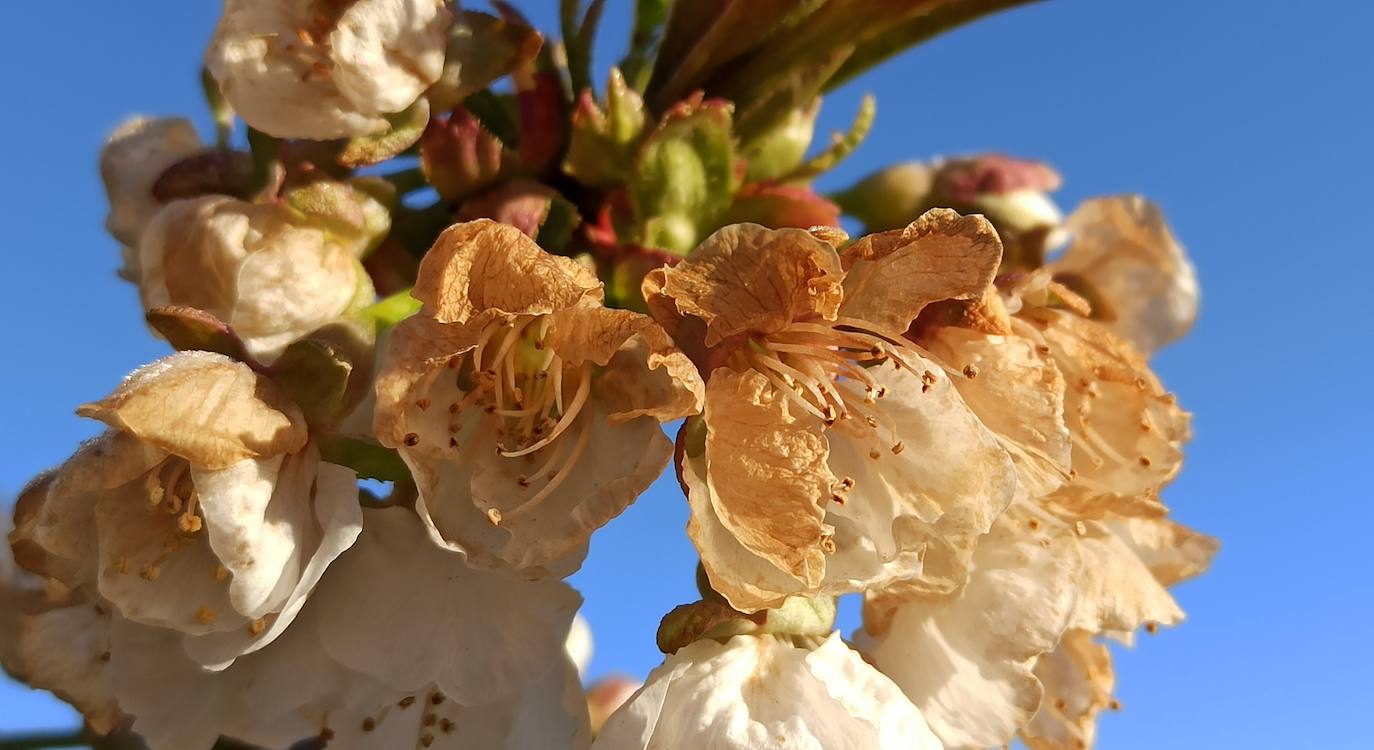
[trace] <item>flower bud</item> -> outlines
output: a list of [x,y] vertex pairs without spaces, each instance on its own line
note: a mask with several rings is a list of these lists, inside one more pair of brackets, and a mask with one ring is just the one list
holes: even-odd
[[869,176],[847,190],[832,196],[845,213],[862,221],[869,232],[886,231],[903,227],[933,205],[934,170],[928,165],[916,161],[891,166]]
[[593,733],[598,733],[613,713],[625,703],[641,687],[642,683],[624,675],[610,675],[600,679],[587,688],[586,695],[591,728]]
[[467,110],[461,107],[454,110],[448,117],[432,119],[420,140],[421,167],[427,180],[446,200],[457,202],[488,187],[500,177],[503,163],[503,143],[492,134]]
[[788,173],[801,164],[814,136],[816,119],[820,109],[819,97],[805,107],[794,110],[783,120],[749,145],[744,155],[747,160],[746,179],[751,180],[775,179]]
[[192,124],[187,120],[179,118],[159,119],[136,117],[125,121],[112,133],[101,154],[100,169],[110,205],[106,226],[111,235],[128,247],[137,247],[142,230],[162,206],[153,193],[153,187],[165,170],[184,158],[201,150],[203,146]]
[[277,137],[323,140],[379,134],[390,129],[386,115],[406,111],[441,74],[452,15],[442,0],[359,0],[349,3],[305,3],[282,0],[228,0],[206,55],[206,64],[227,99],[251,127]]
[[642,138],[646,123],[645,105],[639,93],[628,86],[618,70],[612,69],[607,87],[605,108],[598,106],[588,90],[583,92],[572,115],[569,148],[562,166],[564,172],[589,185],[610,186],[625,182],[628,176],[627,166],[633,161],[633,153]]
[[224,321],[242,338],[250,354],[269,363],[289,344],[343,314],[359,297],[371,298],[369,285],[356,260],[353,247],[286,206],[277,204],[251,204],[220,195],[174,202],[159,212],[146,230],[139,247],[142,270],[140,293],[145,310],[179,304],[204,310]]
[[1046,194],[1060,188],[1061,176],[1046,164],[995,154],[946,161],[936,167],[935,194],[957,210],[981,212],[1001,231],[1023,233],[1048,227],[1057,228],[1063,221],[1062,213]]

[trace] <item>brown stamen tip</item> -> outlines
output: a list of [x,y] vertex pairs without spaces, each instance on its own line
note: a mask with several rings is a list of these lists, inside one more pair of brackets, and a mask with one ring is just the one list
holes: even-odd
[[194,617],[197,623],[202,624],[208,624],[214,621],[216,617],[215,611],[211,608],[207,606],[201,606],[195,610]]
[[979,372],[978,368],[973,364],[969,364],[964,367],[962,371],[965,377],[969,379],[975,379]]
[[1110,710],[1115,711],[1121,711],[1122,705],[1120,701],[1116,699],[1112,699],[1108,705]]
[[403,709],[407,709],[415,703],[416,699],[414,696],[406,696],[398,701],[398,706]]
[[499,526],[502,520],[502,513],[497,509],[491,508],[486,511],[486,515],[490,523],[494,526]]
[[1041,525],[1040,521],[1037,519],[1031,519],[1028,521],[1028,525],[1031,530],[1038,530]]
[[1066,709],[1068,705],[1066,699],[1060,698],[1055,701],[1055,705],[1056,709],[1062,712]]
[[891,447],[891,451],[894,455],[898,455],[902,453],[905,447],[903,442],[899,442]]
[[923,382],[928,385],[934,385],[938,380],[937,376],[932,372],[927,370],[923,372],[921,378]]
[[228,569],[224,566],[220,565],[214,569],[214,578],[218,581],[224,581],[229,577],[230,573]]
[[203,523],[200,517],[193,514],[188,513],[182,515],[178,520],[178,526],[182,532],[192,534],[200,531],[203,527]]
[[440,721],[439,729],[445,734],[452,734],[456,727],[452,721],[446,718]]
[[840,482],[841,486],[847,490],[852,489],[855,485],[855,480],[851,477],[846,476]]
[[455,437],[450,437],[449,444],[450,448],[455,449],[455,450],[459,448],[459,444]]
[[455,402],[450,405],[448,410],[450,414],[456,414],[460,411],[461,407],[459,402]]
[[248,627],[248,632],[253,638],[260,635],[266,630],[266,621],[262,618],[258,618],[251,622]]
[[160,570],[156,565],[150,564],[144,564],[139,571],[139,576],[145,580],[152,582],[157,580],[160,574]]
[[485,413],[489,414],[493,414],[496,410],[496,404],[489,404],[484,407]]
[[325,727],[320,730],[319,739],[327,743],[332,741],[335,737],[335,733],[331,728]]
[[1049,346],[1041,344],[1035,347],[1036,352],[1042,356],[1046,356],[1050,354],[1051,350]]
[[1154,622],[1146,622],[1144,627],[1147,633],[1151,635],[1157,634],[1158,630],[1158,624]]
[[525,476],[521,475],[517,477],[516,482],[522,489],[527,489],[530,485],[530,480]]
[[876,450],[872,450],[868,453],[870,458],[876,460],[881,457],[881,453]]
[[431,404],[431,400],[428,398],[422,398],[415,402],[417,407],[423,411],[428,409]]
[[420,745],[426,748],[430,747],[434,741],[434,736],[430,734],[423,734],[420,739]]
[[375,730],[376,726],[375,718],[369,717],[364,719],[361,725],[362,732],[371,732]]
[[832,501],[839,505],[844,505],[847,499],[842,495],[838,493],[832,493],[831,498]]
[[1139,456],[1139,462],[1140,466],[1146,468],[1150,467],[1152,463],[1148,457],[1144,456]]
[[430,695],[430,701],[432,705],[440,705],[447,699],[442,693],[436,692]]
[[404,436],[403,441],[404,445],[411,447],[417,446],[420,441],[418,434],[414,433],[408,433]]

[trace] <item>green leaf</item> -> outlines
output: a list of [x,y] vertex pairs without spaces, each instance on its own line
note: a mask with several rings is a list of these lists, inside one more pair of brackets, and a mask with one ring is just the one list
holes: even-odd
[[591,60],[595,37],[605,6],[605,0],[592,0],[585,13],[581,12],[582,0],[562,0],[560,8],[560,18],[570,80],[574,96],[590,86]]
[[430,103],[422,96],[404,111],[386,116],[390,128],[381,134],[357,137],[349,140],[338,158],[340,164],[351,167],[375,164],[392,158],[407,150],[419,140],[429,122],[430,114]]
[[832,90],[895,55],[945,32],[990,14],[1039,0],[953,0],[936,5],[929,11],[908,20],[864,42],[825,85],[824,90]]
[[619,67],[635,90],[642,91],[647,83],[651,69],[648,64],[655,53],[662,36],[663,28],[667,20],[672,0],[637,0],[628,54],[621,61]]
[[322,460],[351,468],[363,479],[397,482],[411,480],[411,475],[408,468],[397,452],[368,439],[338,435],[326,435],[320,439],[320,454]]

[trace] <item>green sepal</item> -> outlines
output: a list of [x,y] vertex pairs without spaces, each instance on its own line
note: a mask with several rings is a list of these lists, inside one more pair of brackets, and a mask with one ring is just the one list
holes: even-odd
[[532,62],[538,55],[543,43],[541,34],[525,25],[476,11],[457,11],[450,27],[445,62],[439,79],[428,92],[435,111],[440,112],[452,109],[474,94],[485,89],[499,79]]
[[656,643],[661,653],[672,654],[691,643],[704,638],[728,638],[733,636],[758,632],[759,625],[757,616],[740,613],[726,604],[714,601],[700,601],[677,606],[662,618],[656,636]]
[[380,177],[361,177],[345,182],[320,180],[290,189],[283,196],[285,203],[316,225],[337,237],[353,248],[357,257],[363,257],[377,246],[391,229],[391,213],[397,203],[395,186]]
[[781,121],[754,141],[743,154],[746,161],[745,181],[750,182],[764,180],[777,180],[800,166],[814,137],[815,122],[820,110],[821,101],[818,97],[805,106],[794,109]]
[[319,442],[321,460],[353,469],[361,479],[398,482],[411,480],[411,474],[404,461],[397,452],[366,438],[338,435],[324,435]]
[[379,163],[403,153],[417,142],[427,126],[430,116],[430,102],[424,97],[420,97],[410,107],[386,117],[389,124],[388,130],[379,134],[357,137],[349,140],[338,157],[338,163],[351,168]]
[[423,303],[412,296],[409,288],[389,296],[361,310],[359,315],[371,321],[380,329],[386,329],[393,328],[403,320],[419,312]]
[[255,364],[254,358],[248,353],[242,341],[226,324],[210,313],[196,308],[180,306],[167,306],[148,310],[145,314],[146,322],[155,330],[177,351],[193,350],[215,352],[239,361]]
[[589,185],[608,187],[627,182],[635,152],[643,138],[648,121],[643,98],[627,84],[619,70],[613,68],[609,76],[604,109],[597,105],[589,91],[582,91],[572,115],[569,144],[562,168],[564,172]]

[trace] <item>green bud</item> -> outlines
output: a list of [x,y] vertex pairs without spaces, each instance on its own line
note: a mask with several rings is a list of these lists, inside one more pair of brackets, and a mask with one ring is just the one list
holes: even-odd
[[808,106],[792,110],[787,117],[754,141],[743,154],[746,161],[745,181],[770,180],[779,178],[800,166],[813,139],[816,119],[820,109],[821,99],[815,99]]
[[933,205],[934,171],[930,166],[917,162],[909,162],[888,167],[868,176],[850,188],[831,197],[845,213],[862,221],[869,233],[904,227]]
[[738,185],[737,159],[731,125],[731,105],[724,102],[695,100],[682,103],[666,114],[658,127],[646,140],[635,163],[629,187],[635,222],[639,230],[631,236],[638,244],[684,254],[691,249],[710,231],[716,228],[731,204]]
[[732,636],[757,632],[758,628],[757,616],[740,613],[727,605],[716,601],[700,601],[675,607],[662,619],[656,637],[657,646],[664,654],[672,654],[691,643],[704,638],[727,638]]
[[568,151],[562,166],[564,172],[587,184],[606,187],[625,183],[629,177],[629,167],[646,128],[645,104],[639,94],[628,86],[618,70],[612,69],[607,87],[605,110],[593,100],[590,91],[583,91],[573,113]]

